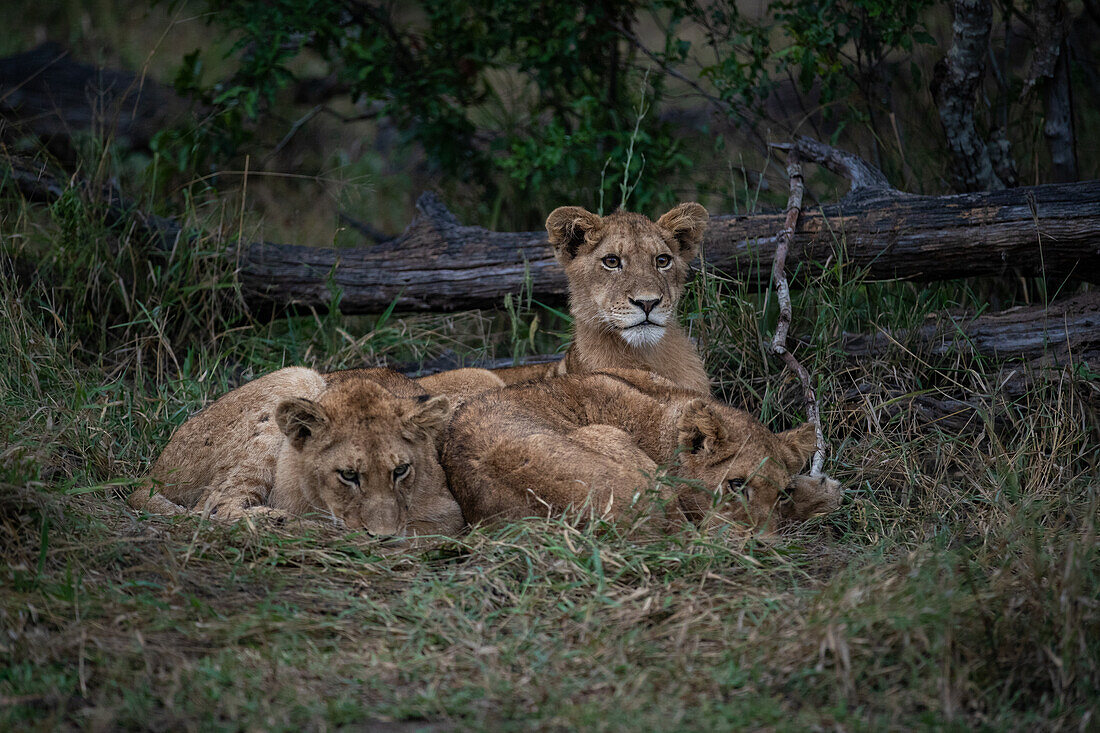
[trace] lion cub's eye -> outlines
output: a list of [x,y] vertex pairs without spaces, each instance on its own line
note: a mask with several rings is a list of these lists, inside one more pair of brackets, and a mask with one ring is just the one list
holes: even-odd
[[601,261],[604,267],[612,270],[621,268],[621,260],[618,256],[609,254],[603,257]]
[[667,254],[660,254],[655,259],[655,265],[660,270],[668,269],[672,263],[672,257]]
[[411,467],[410,464],[404,463],[405,464],[400,464],[394,468],[392,473],[394,481],[397,481],[405,477],[409,472]]
[[340,478],[344,482],[358,487],[360,483],[359,473],[352,469],[337,470],[337,472]]

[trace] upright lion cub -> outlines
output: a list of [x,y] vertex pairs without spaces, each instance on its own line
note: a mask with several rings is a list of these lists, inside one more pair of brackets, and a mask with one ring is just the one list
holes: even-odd
[[653,222],[643,215],[619,210],[603,218],[576,205],[557,208],[549,215],[545,226],[557,260],[563,266],[568,280],[570,311],[574,319],[574,338],[563,360],[549,367],[542,365],[494,370],[507,383],[553,375],[588,373],[610,368],[638,369],[655,372],[684,388],[709,393],[710,384],[700,356],[677,321],[677,308],[690,274],[690,263],[700,251],[709,213],[698,203],[682,203]]
[[[611,369],[639,369],[656,373],[682,388],[708,394],[711,386],[699,353],[676,321],[676,311],[690,273],[689,264],[699,252],[710,215],[699,203],[682,203],[653,222],[640,214],[617,211],[603,218],[575,205],[557,208],[547,218],[546,229],[558,262],[563,266],[568,280],[570,311],[574,319],[574,339],[562,361],[549,366],[535,365],[493,370],[508,384],[557,375],[589,373]],[[828,477],[799,475],[792,478],[793,496],[814,504],[820,496],[828,497],[820,506],[832,506],[841,492],[839,483]]]
[[150,471],[148,484],[130,495],[131,506],[164,514],[203,509],[218,519],[233,520],[247,515],[315,513],[379,535],[456,533],[464,526],[461,512],[447,489],[439,460],[435,440],[451,415],[452,407],[447,397],[431,397],[411,380],[386,369],[358,370],[329,378],[307,368],[290,367],[269,374],[231,391],[184,423],[175,433]]

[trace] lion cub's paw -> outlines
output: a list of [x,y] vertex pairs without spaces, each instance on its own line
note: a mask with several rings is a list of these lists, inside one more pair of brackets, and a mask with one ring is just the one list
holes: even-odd
[[243,501],[230,500],[209,504],[204,511],[204,515],[215,520],[225,522],[236,522],[246,518],[255,521],[260,521],[283,524],[295,517],[291,514],[283,510],[263,505],[251,505]]
[[842,502],[843,490],[839,482],[823,474],[819,476],[799,475],[792,476],[786,493],[787,497],[779,504],[781,517],[802,522],[814,516],[830,513],[838,508]]
[[254,506],[245,510],[245,514],[251,519],[258,520],[278,525],[283,525],[298,518],[294,515],[284,510],[274,508],[267,506]]

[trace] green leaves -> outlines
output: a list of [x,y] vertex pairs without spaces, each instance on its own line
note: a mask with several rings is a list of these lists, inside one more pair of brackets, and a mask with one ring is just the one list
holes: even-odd
[[[845,117],[849,110],[831,108],[834,102],[845,102],[856,91],[863,93],[882,82],[883,64],[894,50],[912,51],[915,44],[933,44],[934,40],[920,23],[923,13],[932,3],[928,0],[847,0],[840,2],[826,2],[819,0],[776,0],[768,5],[768,12],[752,18],[740,15],[733,6],[725,12],[714,11],[709,14],[708,41],[719,50],[717,62],[702,69],[702,75],[712,81],[726,100],[738,100],[751,108],[763,102],[770,92],[774,81],[789,76],[796,79],[803,93],[816,92],[825,112]],[[703,10],[695,10],[696,18],[704,18]]]
[[684,79],[709,98],[723,101],[755,125],[771,116],[765,105],[779,83],[793,82],[808,114],[832,116],[832,129],[871,119],[888,94],[895,55],[933,41],[920,21],[931,0],[772,0],[762,13],[742,14],[735,3],[700,4],[667,0],[562,3],[549,0],[420,0],[414,7],[334,0],[232,0],[226,3],[206,0],[209,22],[234,39],[230,52],[238,67],[227,79],[202,81],[202,57],[189,53],[176,79],[178,89],[199,99],[207,113],[195,134],[157,138],[157,152],[180,168],[228,158],[251,139],[259,121],[282,123],[275,108],[289,104],[286,92],[306,75],[334,80],[352,102],[390,120],[408,146],[423,151],[428,167],[447,181],[476,186],[484,215],[496,225],[503,210],[514,227],[532,224],[552,205],[566,199],[589,207],[626,202],[636,209],[671,205],[678,194],[667,182],[684,176],[692,164],[681,151],[682,134],[666,114],[666,80],[682,95]]
[[[162,153],[176,163],[196,165],[227,155],[247,141],[254,122],[269,116],[281,91],[298,81],[296,70],[309,66],[311,73],[337,78],[355,103],[369,103],[404,133],[406,143],[422,148],[431,167],[456,180],[477,182],[497,209],[542,209],[546,205],[531,198],[568,199],[592,205],[620,179],[625,166],[632,181],[642,172],[630,201],[639,207],[656,198],[673,203],[663,182],[686,166],[668,124],[651,115],[635,130],[639,74],[636,53],[622,33],[640,12],[662,10],[671,4],[616,0],[599,4],[478,0],[421,0],[416,12],[368,3],[237,0],[227,3],[207,1],[210,23],[236,38],[231,53],[240,65],[230,78],[203,83],[201,56],[189,53],[177,77],[177,89],[199,99],[209,111],[199,135],[212,141],[201,146],[182,139],[160,139]],[[676,23],[672,23],[661,42],[667,59],[682,60],[692,44],[675,36]],[[663,96],[659,74],[653,70],[645,104],[657,105]],[[183,155],[168,152],[172,145],[187,148]],[[632,139],[634,154],[626,161]],[[606,165],[611,174],[600,181]]]

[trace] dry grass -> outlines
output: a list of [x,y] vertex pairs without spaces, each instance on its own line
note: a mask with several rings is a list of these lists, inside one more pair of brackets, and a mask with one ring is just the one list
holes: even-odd
[[[935,357],[911,343],[853,362],[839,348],[842,332],[913,325],[935,310],[983,303],[972,287],[866,283],[840,264],[804,289],[795,303],[800,356],[815,373],[832,453],[826,467],[848,490],[841,511],[765,541],[735,532],[657,536],[645,526],[574,528],[559,520],[481,528],[462,538],[397,547],[319,527],[219,526],[191,518],[139,517],[119,497],[189,412],[240,381],[289,362],[329,368],[457,354],[460,359],[509,354],[535,314],[348,318],[335,314],[253,323],[237,307],[230,275],[202,251],[160,259],[129,230],[103,226],[96,202],[77,197],[47,209],[0,190],[0,353],[0,728],[325,729],[346,725],[383,728],[806,729],[1090,729],[1100,713],[1100,577],[1096,375],[1084,366],[1055,380],[1041,375],[1006,390],[1003,365],[969,357]],[[722,393],[778,429],[800,420],[799,388],[760,347],[774,323],[774,306],[734,282],[706,273],[693,286],[687,315]],[[943,417],[926,409],[937,401],[966,402],[967,409]]]

